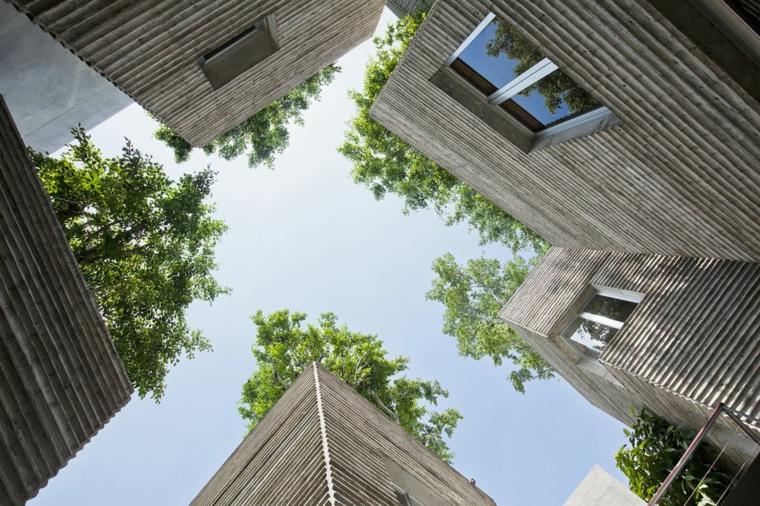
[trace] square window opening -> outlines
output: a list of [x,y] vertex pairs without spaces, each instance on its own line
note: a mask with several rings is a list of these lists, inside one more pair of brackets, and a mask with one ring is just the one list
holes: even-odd
[[223,44],[209,51],[198,59],[198,63],[213,88],[218,89],[276,52],[279,48],[277,39],[276,24],[274,16],[270,15],[258,21],[252,26],[234,36]]
[[614,115],[586,90],[561,70],[509,24],[490,13],[450,57],[446,63],[447,67],[481,93],[490,105],[505,111],[533,136],[532,144],[528,150],[544,147],[611,126],[618,122]]
[[625,293],[605,288],[597,290],[563,333],[564,337],[576,342],[597,353],[601,353],[606,346],[614,337],[637,307],[642,298],[640,294]]

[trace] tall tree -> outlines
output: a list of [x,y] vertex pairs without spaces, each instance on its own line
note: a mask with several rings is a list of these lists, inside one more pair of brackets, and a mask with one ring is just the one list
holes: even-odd
[[307,317],[304,313],[281,310],[265,316],[260,310],[252,318],[257,327],[256,343],[251,349],[259,367],[244,385],[239,410],[243,418],[249,421],[249,430],[254,428],[306,367],[315,360],[343,380],[432,451],[447,462],[453,458],[444,438],[451,436],[461,416],[456,410],[430,411],[426,405],[436,405],[439,399],[447,397],[447,391],[435,380],[410,379],[400,374],[408,368],[408,359],[404,357],[389,358],[381,340],[377,336],[351,331],[344,325],[339,326],[337,318],[333,313],[323,313],[316,324],[304,324]]
[[501,264],[498,260],[482,258],[470,260],[464,265],[457,264],[454,256],[449,253],[435,260],[432,268],[436,275],[432,288],[427,294],[427,298],[442,303],[445,307],[443,332],[457,339],[459,354],[477,359],[490,356],[495,365],[501,365],[504,359],[509,359],[517,368],[510,373],[511,382],[517,391],[524,392],[526,382],[536,379],[547,379],[553,376],[552,368],[519,336],[499,318],[499,312],[528,275],[530,268],[529,263],[519,257]]
[[85,279],[95,294],[105,321],[133,384],[142,398],[149,394],[158,401],[163,395],[167,371],[184,356],[190,358],[197,352],[210,349],[210,344],[199,331],[190,329],[185,318],[185,310],[193,300],[211,301],[226,291],[213,278],[215,245],[227,226],[212,217],[213,207],[208,201],[215,175],[210,169],[182,176],[177,182],[168,179],[161,166],[140,153],[128,140],[119,157],[105,158],[82,128],[73,130],[75,141],[59,159],[33,152],[33,159]]
[[[277,155],[283,152],[289,146],[289,125],[294,124],[303,124],[303,113],[314,101],[318,100],[322,89],[333,81],[340,68],[333,64],[326,67],[312,76],[279,99],[273,102],[236,127],[231,129],[213,140],[202,149],[208,154],[215,153],[228,161],[247,153],[249,166],[253,168],[261,164],[271,167]],[[169,146],[174,152],[176,161],[180,163],[188,160],[192,149],[191,144],[167,126],[161,125],[154,136]]]
[[424,11],[404,18],[389,26],[384,36],[375,38],[376,54],[367,65],[362,91],[351,91],[351,97],[357,105],[357,115],[351,120],[350,128],[339,151],[354,164],[353,175],[355,182],[367,186],[379,200],[389,193],[397,195],[404,201],[405,212],[431,207],[449,224],[466,223],[479,234],[482,242],[500,241],[516,251],[530,245],[537,250],[545,250],[545,243],[541,238],[474,190],[369,117],[370,111],[379,93],[400,60],[425,16]]
[[[649,501],[689,446],[696,434],[681,427],[675,427],[660,417],[645,409],[636,414],[635,420],[630,429],[623,429],[628,441],[615,455],[616,465],[628,477],[630,489],[645,501]],[[658,504],[662,506],[705,505],[715,505],[732,481],[729,474],[716,459],[715,453],[703,443],[697,449],[682,472],[678,475],[667,493]]]

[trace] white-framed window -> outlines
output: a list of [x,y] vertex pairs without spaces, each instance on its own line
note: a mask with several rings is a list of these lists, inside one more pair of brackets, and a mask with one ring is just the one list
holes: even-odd
[[607,344],[623,326],[625,322],[634,311],[643,298],[643,294],[635,292],[605,287],[595,287],[593,295],[563,333],[563,336],[584,346],[596,352],[601,352]]
[[392,482],[392,485],[397,501],[398,506],[425,506],[421,502],[416,499],[411,495],[396,484]]
[[612,112],[601,104],[598,100],[561,70],[506,22],[490,13],[451,55],[445,63],[448,67],[487,97],[487,102],[506,111],[535,136],[534,144],[548,144],[544,141],[554,135],[563,134],[560,141],[574,137],[566,131],[571,127],[584,127],[578,129],[578,135],[584,135],[593,131],[594,125],[609,125],[617,122]]

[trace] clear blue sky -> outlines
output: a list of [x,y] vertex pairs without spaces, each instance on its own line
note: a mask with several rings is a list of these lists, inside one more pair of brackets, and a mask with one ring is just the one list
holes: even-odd
[[[501,505],[560,505],[596,462],[617,476],[612,455],[624,441],[621,425],[589,404],[561,379],[529,385],[525,396],[514,392],[507,380],[508,368],[459,357],[452,339],[441,334],[442,307],[423,298],[432,280],[431,264],[441,253],[452,252],[460,261],[483,254],[507,259],[508,251],[498,247],[480,248],[476,237],[463,227],[447,227],[430,211],[403,216],[401,203],[391,196],[378,203],[367,190],[351,182],[349,163],[336,152],[354,109],[346,91],[360,87],[364,65],[373,49],[367,42],[339,61],[344,70],[305,116],[305,126],[293,128],[290,148],[279,158],[274,169],[247,169],[245,159],[229,162],[194,152],[190,163],[177,167],[168,149],[150,137],[156,125],[139,106],[132,106],[92,131],[96,144],[109,154],[117,153],[126,137],[163,164],[172,176],[208,165],[220,171],[214,194],[218,216],[231,226],[218,248],[219,280],[234,291],[211,306],[194,304],[189,311],[190,322],[212,340],[216,350],[182,362],[169,374],[167,392],[161,404],[134,398],[40,493],[31,506],[119,506],[187,504],[240,442],[246,426],[236,411],[241,387],[255,366],[249,351],[255,332],[249,316],[258,309],[269,311],[285,308],[303,310],[313,317],[322,311],[333,311],[354,330],[379,334],[392,354],[403,354],[411,358],[410,375],[438,379],[451,391],[447,405],[458,408],[465,415],[451,442],[457,470],[476,482]],[[381,26],[394,18],[386,11]]]

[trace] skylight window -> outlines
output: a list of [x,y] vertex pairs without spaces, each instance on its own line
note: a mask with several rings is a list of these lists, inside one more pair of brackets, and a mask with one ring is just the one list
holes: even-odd
[[585,306],[565,332],[566,337],[587,347],[598,352],[603,350],[606,345],[617,333],[623,326],[628,317],[633,313],[641,299],[640,295],[625,294],[609,289],[605,289],[597,292]]
[[499,106],[509,112],[533,132],[539,132],[573,117],[577,117],[600,107],[599,102],[558,68],[550,59],[546,58],[522,36],[501,20],[490,14],[452,55],[447,62],[453,70],[463,77],[488,97],[489,103]]

